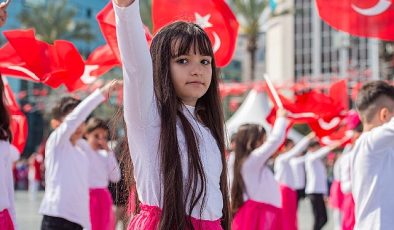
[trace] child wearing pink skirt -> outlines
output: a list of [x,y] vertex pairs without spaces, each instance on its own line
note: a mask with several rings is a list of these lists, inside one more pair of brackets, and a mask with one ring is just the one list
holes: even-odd
[[141,211],[131,219],[128,229],[152,230],[157,229],[210,229],[214,230],[229,229],[228,187],[224,147],[224,125],[218,86],[218,80],[212,47],[209,38],[202,28],[195,24],[186,22],[176,22],[162,28],[153,39],[149,49],[139,11],[139,0],[114,0],[114,8],[116,19],[117,36],[123,67],[124,89],[124,118],[126,123],[128,143],[133,165],[136,185]]
[[275,172],[275,178],[279,184],[282,198],[283,226],[284,230],[297,230],[297,194],[294,176],[293,173],[292,168],[290,164],[290,160],[302,154],[302,153],[308,146],[311,139],[315,137],[315,133],[311,133],[303,138],[303,139],[294,146],[294,143],[291,141],[287,141],[284,153],[281,153],[275,160],[274,170]]
[[274,230],[278,230],[283,229],[282,222],[282,203],[279,185],[275,179],[273,174],[266,164],[268,159],[273,155],[283,142],[285,137],[286,123],[286,114],[284,110],[278,110],[278,117],[272,131],[266,140],[266,135],[263,127],[256,125],[247,124],[240,127],[237,133],[235,147],[235,157],[232,171],[234,172],[233,181],[231,187],[231,205],[234,215],[231,228],[234,230],[257,230],[261,229]]
[[81,145],[85,152],[86,152],[89,159],[89,186],[90,208],[90,218],[92,230],[111,230],[115,228],[115,217],[112,208],[113,203],[111,195],[108,189],[109,182],[118,182],[120,179],[120,171],[119,166],[113,152],[108,148],[109,128],[106,122],[98,118],[92,117],[87,121],[85,135],[86,141],[82,141]]

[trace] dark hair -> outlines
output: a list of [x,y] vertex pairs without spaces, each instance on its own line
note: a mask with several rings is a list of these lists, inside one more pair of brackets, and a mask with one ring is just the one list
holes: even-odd
[[[184,22],[174,22],[160,30],[153,39],[150,48],[153,64],[154,89],[159,113],[161,118],[161,126],[159,148],[161,161],[161,175],[163,179],[163,210],[159,225],[159,229],[193,229],[189,216],[201,198],[203,208],[205,204],[206,188],[206,177],[198,148],[198,141],[194,130],[182,111],[183,104],[176,94],[171,77],[170,66],[171,58],[187,54],[191,51],[212,57],[212,78],[211,83],[207,91],[196,103],[196,114],[202,123],[209,128],[221,152],[223,170],[221,175],[220,186],[223,198],[223,214],[222,225],[224,229],[229,229],[230,218],[229,213],[225,154],[224,135],[224,118],[218,88],[218,74],[210,41],[203,29],[196,24]],[[186,141],[188,152],[188,179],[183,182],[183,176],[177,136],[177,119],[181,122]],[[191,201],[189,207],[185,207],[187,199]],[[184,191],[184,184],[187,185]]]
[[309,148],[320,147],[320,143],[318,141],[314,140],[315,141],[311,141],[308,146],[308,150]]
[[81,100],[69,96],[61,98],[58,102],[52,109],[52,118],[57,120],[61,120],[67,115],[75,109],[81,101]]
[[231,188],[231,212],[233,216],[244,203],[243,194],[245,190],[245,186],[243,178],[241,172],[242,166],[244,162],[253,150],[257,148],[257,144],[261,139],[265,137],[266,133],[265,129],[261,125],[251,124],[246,124],[241,126],[238,130],[236,138],[234,167],[234,177]]
[[110,133],[110,129],[108,124],[109,123],[99,118],[95,117],[90,117],[86,123],[86,133],[88,134],[92,132],[97,129],[102,129],[108,132],[108,134]]
[[3,80],[0,73],[0,140],[12,142],[12,134],[10,128],[10,118],[11,120],[5,101],[5,92]]
[[378,111],[383,107],[385,107],[391,111],[392,111],[392,105],[387,104],[387,100],[380,100],[385,97],[391,99],[394,103],[394,87],[386,82],[380,80],[378,81],[374,81],[364,84],[359,93],[356,100],[355,104],[358,111],[363,122],[370,122]]
[[286,138],[284,144],[284,146],[288,147],[290,145],[294,145],[294,141],[292,139]]

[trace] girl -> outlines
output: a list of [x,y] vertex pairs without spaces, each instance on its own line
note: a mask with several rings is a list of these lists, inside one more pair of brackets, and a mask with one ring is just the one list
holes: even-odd
[[129,146],[134,167],[138,195],[141,202],[141,212],[130,221],[129,229],[229,229],[229,220],[226,171],[224,153],[224,136],[223,117],[218,89],[218,76],[210,40],[202,28],[192,23],[176,22],[165,27],[153,38],[149,52],[139,12],[139,2],[131,0],[114,0],[117,25],[117,35],[123,63],[124,83],[124,116],[126,121]]
[[280,186],[281,193],[283,206],[282,210],[283,218],[283,228],[286,230],[290,230],[297,229],[297,195],[294,176],[292,170],[290,163],[290,160],[300,155],[308,146],[310,141],[315,137],[315,133],[311,133],[305,137],[296,145],[290,140],[285,144],[285,151],[278,156],[275,160],[275,178]]
[[268,159],[274,154],[283,142],[285,137],[286,123],[286,111],[279,109],[277,113],[277,118],[271,134],[265,142],[266,135],[263,127],[256,125],[245,125],[240,127],[236,137],[234,166],[233,170],[234,174],[231,190],[231,208],[234,218],[232,225],[232,230],[248,230],[269,229],[271,230],[282,229],[281,214],[281,197],[278,183],[275,180],[273,174],[266,164]]
[[98,118],[91,117],[86,124],[86,129],[85,134],[86,142],[80,144],[87,154],[89,161],[89,179],[90,213],[90,217],[92,230],[111,230],[115,228],[115,217],[112,210],[112,206],[113,202],[108,187],[109,181],[114,182],[118,182],[120,178],[120,170],[116,159],[113,152],[108,147],[109,128],[106,122]]
[[45,170],[46,187],[44,197],[41,204],[40,213],[44,215],[41,226],[41,230],[69,229],[90,229],[89,204],[89,160],[83,147],[84,142],[82,138],[84,130],[84,122],[88,116],[98,105],[104,101],[112,88],[119,88],[121,84],[117,82],[111,82],[100,89],[95,91],[82,102],[72,97],[65,97],[53,108],[52,112],[53,118],[51,122],[55,129],[50,135],[46,144],[45,166]]
[[12,155],[19,155],[18,150],[12,145],[10,143],[12,140],[12,136],[10,128],[10,116],[8,112],[5,104],[4,87],[3,81],[0,74],[0,229],[9,230],[14,230],[16,223],[15,213],[14,198],[14,189],[12,171]]

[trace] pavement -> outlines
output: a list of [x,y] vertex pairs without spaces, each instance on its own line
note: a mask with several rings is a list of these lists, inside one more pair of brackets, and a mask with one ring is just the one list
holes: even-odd
[[[43,196],[43,192],[39,192],[35,200],[29,198],[29,194],[25,191],[16,191],[15,195],[16,207],[17,222],[17,226],[19,230],[39,230],[42,217],[38,212],[39,207]],[[309,200],[305,199],[300,203],[300,207],[298,213],[298,218],[299,230],[312,230],[313,219],[312,212]],[[332,211],[328,210],[328,222],[322,230],[333,230],[333,222],[331,216],[331,212]],[[121,230],[118,227],[117,230]]]

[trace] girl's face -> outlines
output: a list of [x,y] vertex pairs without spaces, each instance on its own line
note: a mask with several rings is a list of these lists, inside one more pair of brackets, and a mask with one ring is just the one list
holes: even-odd
[[211,66],[212,58],[209,56],[205,56],[200,54],[197,48],[195,53],[191,48],[189,54],[179,56],[171,59],[170,66],[172,81],[177,95],[182,101],[185,105],[195,106],[198,99],[202,97],[207,91],[210,85],[212,77],[212,64]]
[[104,129],[100,128],[98,128],[85,135],[87,141],[92,148],[96,151],[102,149],[107,149],[108,147],[107,140],[108,142],[108,131]]

